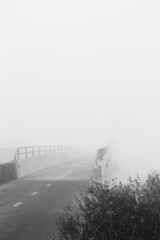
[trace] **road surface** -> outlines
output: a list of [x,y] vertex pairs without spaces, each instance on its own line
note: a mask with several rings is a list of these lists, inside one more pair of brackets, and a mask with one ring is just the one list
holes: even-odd
[[82,190],[87,185],[91,175],[91,167],[83,163],[81,164],[75,161],[55,166],[35,173],[4,185],[0,186],[0,240],[51,240],[58,216],[62,213],[64,208],[77,192]]

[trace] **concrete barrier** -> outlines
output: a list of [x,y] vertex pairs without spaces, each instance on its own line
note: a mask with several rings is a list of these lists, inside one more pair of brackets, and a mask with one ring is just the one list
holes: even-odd
[[70,158],[69,157],[67,152],[56,152],[58,153],[53,153],[49,155],[40,156],[36,156],[31,158],[27,158],[21,159],[17,161],[16,162],[17,174],[18,178],[21,177],[28,175],[32,173],[49,167],[65,162],[69,161]]
[[0,184],[6,183],[10,181],[15,180],[17,177],[16,169],[17,167],[15,162],[12,162],[8,163],[0,164]]

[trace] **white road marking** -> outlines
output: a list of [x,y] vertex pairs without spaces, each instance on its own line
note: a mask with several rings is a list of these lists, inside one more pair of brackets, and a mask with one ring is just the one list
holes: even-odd
[[72,171],[71,170],[67,172],[61,176],[56,178],[56,180],[59,180],[70,174]]
[[[62,175],[56,178],[56,180],[59,180],[70,174],[72,171],[71,170]],[[13,205],[13,207],[17,207],[21,205],[23,203],[21,202],[17,202],[17,203]],[[39,192],[34,192],[29,195],[32,196],[33,196],[37,194]],[[52,184],[47,184],[46,187],[50,187],[51,185]],[[58,211],[63,211],[61,210],[60,210]]]
[[63,209],[59,209],[58,211],[58,209],[54,209],[53,211],[52,209],[52,212],[57,213],[63,213],[65,211]]
[[50,187],[51,185],[52,184],[47,184],[46,187]]
[[21,202],[17,202],[17,203],[13,205],[13,207],[17,207],[23,203]]
[[34,192],[29,195],[33,196],[36,195],[38,192]]

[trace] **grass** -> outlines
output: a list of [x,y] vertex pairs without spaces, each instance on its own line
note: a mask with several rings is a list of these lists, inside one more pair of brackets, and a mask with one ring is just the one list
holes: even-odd
[[57,223],[58,235],[55,239],[64,240],[131,240],[156,240],[160,239],[160,174],[156,172],[148,173],[146,180],[141,180],[139,176],[135,179],[129,178],[127,183],[125,184],[120,183],[116,185],[116,180],[112,179],[114,183],[112,187],[96,184],[92,182],[83,193],[80,194],[80,197],[75,197],[75,201],[67,206],[63,214]]

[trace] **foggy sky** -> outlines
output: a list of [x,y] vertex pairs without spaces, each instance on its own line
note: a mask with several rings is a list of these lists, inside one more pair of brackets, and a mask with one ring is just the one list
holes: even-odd
[[105,146],[110,138],[114,139],[125,159],[141,159],[141,164],[147,161],[157,165],[160,158],[160,113],[159,109],[160,103],[160,28],[159,1],[123,1],[68,0],[30,0],[26,1],[18,0],[0,1],[0,136],[0,147],[15,147],[28,145],[59,144],[74,144],[93,145],[97,147]]

